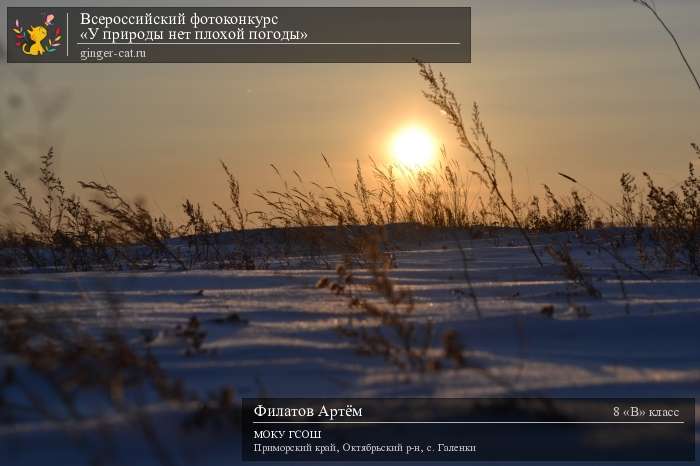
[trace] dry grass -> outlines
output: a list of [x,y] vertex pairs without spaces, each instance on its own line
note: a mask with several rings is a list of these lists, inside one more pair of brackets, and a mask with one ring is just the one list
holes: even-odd
[[[225,163],[221,163],[228,190],[229,206],[213,202],[215,216],[207,216],[199,203],[186,199],[182,207],[187,221],[178,226],[163,215],[152,214],[143,201],[129,201],[113,186],[81,181],[80,186],[92,199],[85,205],[76,194],[68,194],[59,176],[53,171],[54,153],[50,150],[40,161],[39,179],[44,195],[36,202],[19,176],[5,172],[5,178],[15,192],[17,209],[28,219],[27,231],[4,230],[0,236],[0,265],[5,271],[38,270],[146,269],[155,267],[252,269],[285,263],[285,256],[306,256],[310,262],[325,266],[329,244],[333,244],[334,252],[349,253],[362,261],[367,235],[381,227],[397,224],[415,224],[430,228],[471,229],[500,227],[517,229],[540,266],[544,263],[532,239],[538,232],[575,232],[581,238],[593,227],[602,233],[594,241],[624,267],[645,274],[618,252],[632,233],[642,266],[682,267],[699,274],[699,188],[692,163],[679,191],[660,187],[646,174],[647,190],[640,189],[631,173],[621,175],[621,203],[614,205],[597,195],[571,175],[559,174],[578,187],[582,187],[608,207],[608,216],[596,214],[588,199],[574,190],[567,196],[558,196],[545,184],[543,204],[537,196],[521,202],[515,195],[513,176],[506,155],[495,147],[476,103],[471,112],[471,129],[467,129],[459,101],[442,74],[436,74],[430,66],[419,62],[419,73],[428,86],[425,97],[439,108],[456,131],[458,141],[472,161],[464,165],[443,150],[433,167],[414,171],[397,165],[379,165],[372,159],[369,172],[357,161],[352,189],[305,180],[296,170],[288,180],[273,166],[282,187],[254,192],[267,208],[251,212],[243,206],[240,182]],[[275,229],[285,237],[272,248],[249,230],[252,225]],[[332,163],[322,155],[322,164],[335,181]],[[606,230],[605,226],[622,227],[619,231]],[[307,245],[303,254],[299,254],[299,244]],[[562,255],[557,253],[552,256],[561,263]],[[700,148],[693,143],[693,151],[700,154]],[[473,179],[482,189],[473,189]]]
[[665,189],[655,184],[649,175],[645,174],[648,184],[648,214],[654,248],[660,253],[661,259],[666,267],[673,268],[679,265],[700,276],[700,182],[695,174],[694,166],[691,162],[687,178],[681,183],[679,191]]
[[[93,182],[80,182],[80,187],[93,198],[87,203],[67,191],[53,167],[55,155],[51,149],[40,161],[39,179],[43,192],[37,201],[19,175],[5,171],[5,178],[15,194],[17,208],[28,219],[26,230],[0,230],[0,268],[5,271],[44,270],[139,270],[162,266],[180,269],[199,267],[251,269],[265,266],[269,252],[252,238],[251,225],[284,230],[289,256],[300,239],[313,246],[313,259],[321,262],[327,242],[325,226],[333,226],[340,240],[332,239],[347,253],[334,278],[321,279],[316,286],[348,301],[349,319],[337,331],[354,342],[359,353],[379,357],[407,372],[432,373],[447,369],[473,368],[502,384],[469,358],[464,342],[454,328],[438,332],[432,322],[415,316],[415,301],[410,289],[396,285],[389,272],[397,265],[384,239],[372,233],[390,224],[409,223],[434,228],[467,229],[516,227],[539,265],[545,264],[532,239],[539,232],[575,232],[581,237],[592,228],[603,231],[603,226],[620,227],[597,237],[598,247],[628,269],[648,276],[619,253],[632,234],[642,267],[660,264],[668,268],[683,268],[700,275],[700,184],[690,163],[688,176],[678,187],[663,188],[645,174],[646,188],[640,188],[630,173],[621,175],[621,203],[609,206],[608,219],[593,215],[588,199],[574,191],[562,198],[545,185],[543,204],[538,197],[519,201],[515,196],[514,181],[506,155],[495,147],[476,103],[472,107],[469,124],[465,122],[461,106],[443,74],[435,74],[429,65],[419,63],[419,73],[429,87],[424,96],[444,113],[470,159],[467,163],[449,156],[444,148],[434,168],[413,171],[372,161],[368,171],[358,160],[352,188],[306,181],[295,171],[290,182],[273,166],[281,181],[278,189],[260,189],[254,194],[266,204],[265,211],[248,211],[242,203],[240,182],[223,161],[229,206],[212,203],[216,213],[210,218],[196,201],[186,200],[182,207],[187,221],[178,226],[162,215],[154,215],[142,201],[130,201],[114,187]],[[0,350],[15,359],[4,366],[0,387],[0,422],[13,423],[20,416],[66,424],[86,421],[80,400],[99,398],[111,411],[125,416],[139,427],[159,463],[174,463],[136,394],[147,391],[156,399],[183,407],[196,406],[184,423],[185,428],[236,426],[235,392],[225,386],[203,399],[187,392],[182,383],[166,374],[149,351],[147,335],[141,348],[111,329],[96,336],[57,315],[0,308]],[[601,296],[590,275],[572,256],[566,243],[545,249],[571,283],[595,299]],[[174,330],[188,355],[205,355],[206,330],[196,316]],[[460,244],[465,277],[476,314],[482,317],[468,271],[467,257]],[[613,267],[626,308],[631,313],[625,284],[617,268]],[[579,317],[587,317],[586,307],[569,304]],[[324,155],[321,162],[335,180],[332,165]],[[366,269],[370,278],[363,281],[357,278],[359,267]],[[554,318],[554,306],[544,306],[541,314]],[[639,0],[665,26],[652,4]],[[473,179],[487,194],[483,196],[472,186]],[[700,147],[692,143],[692,150],[700,157]],[[98,451],[93,461],[99,462],[104,452]],[[298,236],[290,234],[292,227],[300,228]],[[36,391],[37,382],[48,390]],[[574,177],[561,175],[580,186]],[[81,445],[94,452],[95,445]]]
[[[235,429],[239,415],[232,387],[224,386],[204,398],[186,388],[182,382],[169,376],[151,353],[147,344],[140,346],[112,328],[92,333],[67,316],[54,312],[34,312],[5,307],[0,310],[0,351],[6,356],[0,383],[0,422],[12,424],[19,420],[48,421],[70,432],[77,448],[85,451],[92,464],[111,464],[115,454],[110,449],[114,442],[111,426],[115,419],[134,426],[140,431],[155,460],[162,465],[180,464],[174,458],[173,448],[163,443],[147,405],[164,404],[181,413],[182,427],[185,431],[210,427]],[[188,352],[200,352],[204,333],[197,322],[190,321],[180,332]]]
[[369,241],[365,251],[364,266],[369,274],[368,280],[360,280],[355,273],[352,259],[348,257],[336,269],[335,279],[323,278],[317,283],[316,288],[329,290],[332,294],[346,299],[350,313],[347,318],[347,322],[338,326],[337,330],[341,335],[355,341],[357,353],[366,356],[379,356],[402,370],[413,373],[431,373],[451,368],[456,369],[470,368],[478,371],[491,379],[496,380],[487,370],[468,357],[460,335],[455,329],[446,329],[439,334],[431,320],[416,318],[414,297],[410,289],[396,284],[390,277],[392,257],[380,249],[378,241]]
[[589,296],[596,298],[600,298],[602,293],[594,286],[590,274],[586,272],[581,264],[572,257],[569,246],[566,243],[558,246],[554,245],[550,245],[546,249],[549,255],[563,267],[563,273],[566,278],[586,291]]

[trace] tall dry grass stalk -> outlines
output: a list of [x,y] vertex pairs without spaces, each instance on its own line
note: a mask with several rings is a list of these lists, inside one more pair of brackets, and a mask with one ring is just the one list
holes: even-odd
[[659,14],[655,4],[647,0],[633,0],[633,2],[641,5],[650,11],[660,25],[661,25],[672,40],[680,56],[688,70],[699,92],[700,90],[700,82],[697,77],[693,68],[689,62],[683,49],[678,41],[676,36]]
[[[480,171],[474,173],[496,198],[498,202],[497,207],[505,209],[527,243],[532,254],[540,266],[544,265],[516,211],[518,204],[514,194],[513,185],[513,178],[505,155],[495,147],[488,133],[481,117],[478,105],[474,103],[472,110],[472,128],[470,136],[466,128],[462,113],[462,108],[454,93],[449,87],[445,77],[441,72],[437,75],[433,72],[432,67],[422,62],[418,62],[421,77],[426,81],[429,90],[424,92],[424,96],[444,113],[448,121],[455,128],[460,145],[471,154],[480,167]],[[510,185],[510,200],[506,199],[499,181],[498,167],[504,171]]]

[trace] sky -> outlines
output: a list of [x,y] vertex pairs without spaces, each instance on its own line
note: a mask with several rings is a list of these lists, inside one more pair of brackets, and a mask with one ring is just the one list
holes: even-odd
[[[423,85],[413,64],[67,64],[35,65],[1,64],[2,101],[27,91],[26,79],[44,95],[66,95],[65,104],[53,123],[42,130],[32,126],[28,107],[2,107],[9,134],[41,138],[39,146],[54,145],[59,160],[57,167],[69,190],[77,190],[77,180],[94,180],[114,185],[128,195],[146,198],[152,208],[179,219],[180,204],[187,198],[205,205],[226,200],[226,181],[218,162],[223,159],[240,179],[245,204],[251,211],[260,207],[254,190],[280,187],[270,163],[291,179],[291,170],[325,185],[332,180],[321,160],[321,152],[331,161],[338,182],[351,190],[355,160],[390,162],[390,137],[405,125],[420,124],[464,166],[475,166],[466,153],[457,146],[454,133],[437,109],[421,96]],[[669,186],[682,178],[693,155],[688,144],[700,140],[700,96],[671,41],[648,11],[628,0],[478,0],[466,2],[472,9],[472,63],[435,65],[436,70],[443,71],[466,109],[477,100],[494,142],[509,157],[519,195],[541,194],[543,182],[562,193],[570,187],[556,173],[566,172],[612,203],[618,200],[618,181],[622,172],[648,172]],[[659,11],[677,36],[693,66],[700,71],[700,0],[655,0]],[[377,2],[277,2],[255,2],[256,6],[373,5]],[[114,6],[188,6],[195,2],[119,2]],[[53,6],[88,6],[94,2],[53,0]],[[433,2],[383,1],[382,5],[437,5]],[[249,2],[196,2],[204,6],[253,4]],[[23,6],[24,0],[0,2],[4,22],[6,6]],[[7,190],[0,192],[4,203],[10,200]],[[448,7],[465,2],[439,2]],[[30,146],[34,156],[44,149]],[[48,2],[30,2],[38,7]]]

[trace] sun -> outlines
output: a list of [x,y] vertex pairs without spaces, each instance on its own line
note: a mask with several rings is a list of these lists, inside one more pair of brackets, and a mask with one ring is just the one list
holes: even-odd
[[410,169],[422,169],[427,167],[433,162],[437,150],[437,146],[434,139],[431,135],[425,128],[416,125],[402,128],[394,135],[391,144],[391,152],[396,162]]

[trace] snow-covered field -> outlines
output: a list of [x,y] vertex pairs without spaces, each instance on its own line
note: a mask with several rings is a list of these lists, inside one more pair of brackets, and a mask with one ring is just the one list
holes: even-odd
[[[404,247],[395,253],[396,266],[389,274],[399,285],[410,287],[416,300],[414,320],[431,319],[439,333],[451,328],[459,332],[468,358],[489,371],[466,368],[424,373],[403,371],[380,357],[357,354],[355,341],[335,331],[351,312],[346,299],[314,286],[321,277],[334,278],[335,270],[309,267],[282,270],[32,274],[0,276],[0,305],[62,315],[90,329],[116,325],[138,343],[146,334],[161,365],[171,376],[182,380],[188,388],[206,394],[224,385],[233,386],[237,397],[275,396],[382,397],[406,396],[463,397],[524,394],[552,396],[697,397],[700,391],[700,279],[680,272],[650,272],[651,281],[628,269],[597,248],[574,243],[572,252],[590,274],[602,298],[592,297],[563,278],[562,267],[545,254],[545,268],[540,268],[517,235],[461,241],[468,258],[469,274],[483,318],[477,317],[464,276],[462,255],[455,242],[446,237]],[[102,423],[57,427],[46,419],[0,424],[0,464],[86,464],[96,445],[89,440],[99,435],[96,424],[114,434],[116,464],[142,465],[158,461],[131,423],[105,418]],[[239,464],[238,434],[232,430],[182,433],[173,415],[153,407],[156,427],[176,464]],[[195,315],[206,332],[201,354],[187,355],[174,329],[186,323]],[[74,441],[78,432],[88,439],[87,446]],[[553,239],[544,235],[537,242],[539,248]]]

